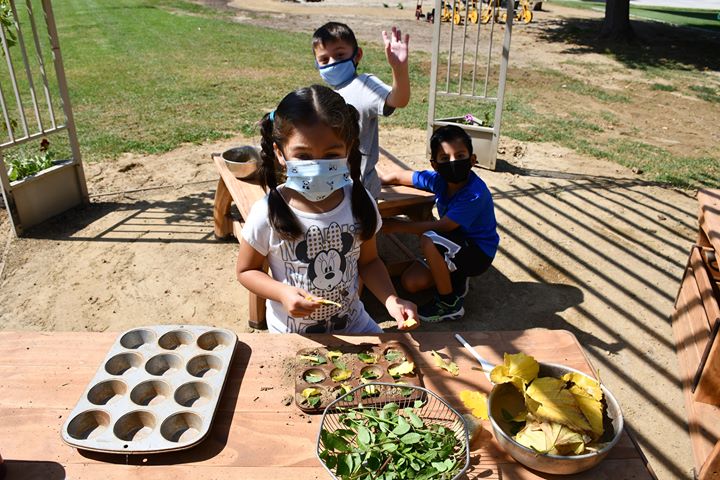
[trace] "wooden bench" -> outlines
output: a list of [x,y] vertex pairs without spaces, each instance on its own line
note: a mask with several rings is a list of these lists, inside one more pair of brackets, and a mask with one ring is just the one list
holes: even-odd
[[[213,156],[213,160],[220,175],[215,195],[213,214],[214,218],[214,233],[217,239],[240,238],[244,220],[248,215],[253,204],[265,196],[265,192],[257,182],[238,179],[230,171],[221,156]],[[403,186],[383,186],[378,198],[378,208],[383,218],[404,214],[415,221],[431,218],[434,201],[434,194]],[[266,329],[265,314],[265,300],[249,292],[249,326],[256,329]],[[409,169],[402,161],[385,150],[381,148],[381,154],[377,168],[380,172],[400,168]],[[413,254],[402,243],[392,236],[392,241],[398,246],[398,250],[404,254],[405,259],[387,267],[392,275],[401,272],[412,260]],[[233,217],[232,210],[233,203],[240,214],[240,218]]]
[[711,260],[720,256],[720,190],[702,190],[698,193],[699,211],[699,226],[697,244],[692,247],[675,304],[675,309],[672,319],[673,332],[680,366],[691,442],[694,456],[695,470],[698,480],[720,479],[720,340],[717,335],[720,324],[720,273]]

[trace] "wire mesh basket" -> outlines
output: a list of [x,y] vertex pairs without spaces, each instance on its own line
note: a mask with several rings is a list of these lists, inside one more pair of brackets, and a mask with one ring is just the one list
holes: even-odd
[[469,438],[467,424],[461,415],[436,394],[420,386],[373,382],[356,387],[329,404],[323,413],[315,453],[332,478],[343,480],[351,479],[410,478],[402,475],[412,469],[412,478],[423,478],[443,480],[454,480],[459,478],[469,467]]

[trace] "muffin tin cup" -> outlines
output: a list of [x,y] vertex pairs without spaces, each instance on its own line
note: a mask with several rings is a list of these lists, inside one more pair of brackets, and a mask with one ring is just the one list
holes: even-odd
[[[375,399],[370,391],[362,402],[369,405],[378,402],[415,400],[421,397],[418,390],[401,389],[405,385],[423,386],[416,363],[409,348],[401,342],[392,341],[379,344],[345,345],[302,349],[297,352],[295,358],[295,404],[303,411],[309,413],[322,413],[331,402],[343,395],[342,384],[353,388],[362,384],[361,377],[367,382],[384,382],[398,384],[397,392],[384,392],[382,400]],[[399,365],[406,360],[415,363],[414,373],[395,378],[390,375],[388,369]],[[314,405],[310,404],[302,394],[306,388],[318,388],[320,401]],[[364,363],[357,354],[366,353],[376,357],[376,363]],[[323,356],[327,361],[319,366],[306,358],[318,355]],[[326,355],[331,351],[339,351],[343,354],[338,361],[329,360]],[[333,380],[344,370],[352,372],[349,377],[340,381]],[[387,354],[392,351],[400,357]],[[345,368],[341,368],[337,364],[343,364]]]
[[70,446],[93,451],[129,454],[138,453],[143,454],[185,449],[193,446],[203,440],[209,432],[237,343],[237,336],[230,330],[201,326],[162,325],[136,328],[124,332],[119,335],[63,426],[61,436]]

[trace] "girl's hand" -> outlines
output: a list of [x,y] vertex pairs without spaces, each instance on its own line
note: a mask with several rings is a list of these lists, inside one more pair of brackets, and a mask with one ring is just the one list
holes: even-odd
[[302,289],[286,285],[285,286],[279,296],[282,304],[285,309],[292,317],[299,318],[303,318],[311,315],[316,309],[320,307],[320,304],[307,299],[310,295]]
[[389,36],[386,31],[381,32],[385,46],[385,52],[389,65],[394,69],[399,66],[407,66],[408,60],[408,53],[409,35],[405,34],[404,39],[402,38],[401,31],[394,26],[393,26]]
[[392,294],[386,301],[385,304],[389,314],[397,321],[398,329],[401,330],[411,330],[416,328],[419,326],[419,322],[417,312],[417,306],[412,302],[399,298]]

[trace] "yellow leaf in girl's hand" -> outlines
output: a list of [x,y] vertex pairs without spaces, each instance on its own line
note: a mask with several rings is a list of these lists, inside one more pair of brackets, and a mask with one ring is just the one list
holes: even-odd
[[488,420],[487,396],[483,393],[476,391],[465,390],[460,392],[460,398],[466,408],[470,409],[473,415],[478,418]]
[[388,373],[395,378],[413,373],[414,369],[414,362],[405,361],[398,365],[388,369]]
[[319,395],[321,394],[321,390],[317,388],[307,388],[302,391],[302,396],[306,398],[310,398],[310,397]]
[[522,353],[514,354],[506,354],[504,356],[504,361],[503,365],[498,365],[491,371],[491,381],[496,384],[509,383],[513,383],[520,392],[524,391],[525,386],[537,377],[539,370],[539,364],[533,357]]
[[444,360],[436,351],[432,350],[431,353],[432,356],[436,365],[437,366],[449,372],[454,376],[459,376],[459,367],[453,362],[448,360]]

